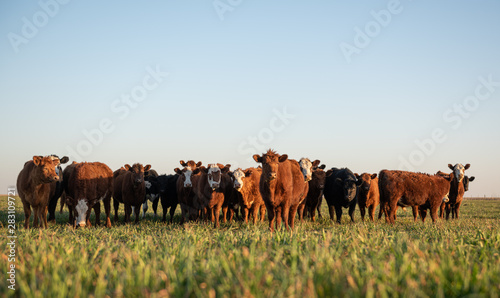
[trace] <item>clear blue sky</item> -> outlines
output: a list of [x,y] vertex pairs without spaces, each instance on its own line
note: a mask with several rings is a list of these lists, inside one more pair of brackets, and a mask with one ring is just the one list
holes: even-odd
[[[447,163],[472,163],[467,173],[477,177],[467,196],[500,196],[497,185],[500,147],[500,61],[500,1],[363,1],[285,1],[243,0],[227,11],[228,1],[73,1],[55,5],[55,0],[35,1],[2,1],[0,9],[0,93],[2,108],[0,193],[6,193],[8,185],[13,185],[24,163],[35,155],[57,154],[78,161],[101,161],[115,169],[126,163],[150,164],[161,173],[172,173],[180,159],[234,164],[241,167],[256,166],[250,156],[271,147],[294,158],[319,159],[329,167],[348,167],[357,172],[377,172],[383,169],[409,169],[425,172],[447,171]],[[159,75],[159,84],[150,76],[157,68],[169,76]],[[103,121],[102,138],[95,133]],[[468,108],[461,113],[457,106],[465,103]],[[434,131],[438,141],[429,141]],[[90,139],[83,133],[92,131]],[[424,142],[422,150],[416,143]],[[258,145],[250,144],[253,137]]]

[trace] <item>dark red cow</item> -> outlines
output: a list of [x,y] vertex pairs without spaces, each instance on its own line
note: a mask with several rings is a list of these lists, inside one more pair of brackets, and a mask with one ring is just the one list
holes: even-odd
[[375,208],[379,205],[380,199],[378,180],[376,173],[372,174],[366,173],[360,174],[362,175],[355,174],[357,179],[362,181],[359,187],[358,194],[358,204],[360,211],[362,221],[364,221],[365,213],[367,207],[370,220],[374,221]]
[[282,217],[285,224],[286,229],[289,230],[289,224],[293,230],[294,224],[294,220],[299,204],[305,199],[308,189],[308,185],[305,181],[298,162],[294,160],[289,160],[286,154],[281,155],[270,149],[265,153],[261,155],[252,155],[255,161],[262,164],[262,173],[259,186],[260,191],[267,208],[270,229],[273,233],[276,218],[276,228],[280,227]]
[[136,163],[132,166],[126,164],[123,168],[114,172],[113,199],[115,214],[115,221],[118,221],[118,214],[119,204],[122,203],[125,205],[125,217],[124,221],[127,223],[130,219],[131,212],[135,214],[135,223],[139,223],[139,216],[140,210],[145,198],[146,191],[145,189],[144,172],[149,170],[152,166],[148,165],[144,166],[140,163]]
[[181,209],[181,224],[188,220],[196,219],[199,215],[199,210],[201,207],[197,205],[197,200],[195,196],[195,192],[193,188],[193,184],[192,180],[193,176],[193,171],[202,166],[202,162],[195,163],[193,160],[189,160],[187,163],[180,159],[180,164],[184,167],[181,171],[178,167],[173,170],[179,175],[179,177],[176,182],[176,186],[178,201],[180,205]]
[[255,225],[258,219],[259,219],[258,214],[260,210],[260,221],[264,221],[265,211],[266,207],[259,190],[259,185],[262,169],[253,168],[249,168],[245,170],[239,168],[232,173],[234,187],[237,192],[237,196],[242,209],[245,223],[248,223],[248,218],[249,212],[253,217],[253,222]]
[[306,212],[310,215],[313,222],[315,222],[316,216],[316,209],[319,212],[320,205],[323,197],[323,193],[325,185],[326,176],[326,172],[324,170],[325,166],[324,164],[319,167],[314,167],[312,173],[312,178],[309,182],[309,187],[305,202]]

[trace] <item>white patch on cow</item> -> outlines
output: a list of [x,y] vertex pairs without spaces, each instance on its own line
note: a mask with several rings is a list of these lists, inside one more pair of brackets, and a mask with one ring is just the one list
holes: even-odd
[[75,208],[76,211],[78,215],[77,216],[77,220],[76,218],[77,225],[81,226],[85,226],[86,224],[86,214],[88,210],[88,206],[86,200],[84,199],[80,199],[78,202],[78,203]]
[[189,166],[188,165],[185,169],[184,174],[185,179],[184,183],[184,187],[190,187],[192,186],[191,177],[193,172],[191,167]]
[[[217,181],[214,181],[213,178],[213,174],[218,172],[220,173],[220,168],[215,164],[211,164],[209,165],[208,174],[208,180],[209,186],[213,189],[217,188],[220,184],[220,179]],[[220,174],[219,176],[219,178],[220,178]]]
[[449,202],[449,193],[447,193],[443,199],[442,201],[446,203]]
[[148,181],[145,181],[145,187],[148,189],[150,189],[152,184]]
[[301,158],[299,162],[300,167],[305,180],[308,181],[312,180],[312,162],[307,158]]
[[244,183],[243,180],[244,176],[245,178],[245,173],[240,169],[238,169],[233,172],[234,180],[233,184],[236,189],[238,190],[242,188]]
[[145,214],[148,209],[148,206],[146,201],[144,204],[143,202],[142,211],[142,218],[146,217],[145,216]]
[[157,199],[159,195],[157,194],[151,194],[146,196],[149,201],[153,202]]
[[132,208],[132,214],[135,214],[135,206],[130,207]]
[[99,200],[99,201],[103,201],[103,200],[107,195],[107,190],[105,194],[103,195],[105,196],[100,197]]
[[465,175],[465,167],[461,164],[456,164],[454,167],[454,174],[458,181],[461,182],[463,179]]
[[55,169],[56,174],[59,175],[61,170],[62,169],[58,166],[56,166]]

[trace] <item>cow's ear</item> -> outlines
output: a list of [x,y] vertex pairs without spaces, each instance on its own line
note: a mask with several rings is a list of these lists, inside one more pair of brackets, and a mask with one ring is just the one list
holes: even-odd
[[200,161],[195,165],[198,167],[202,166],[202,162]]
[[360,186],[363,182],[363,181],[364,180],[360,179],[355,182],[356,186]]
[[247,177],[251,176],[251,171],[247,169],[247,170],[244,171],[245,175],[245,177]]
[[176,168],[175,167],[174,172],[180,175],[182,175],[182,171],[178,168]]
[[197,169],[193,170],[192,174],[197,174],[203,170],[203,167],[198,167],[200,168],[195,168]]
[[327,171],[325,175],[325,177],[328,177],[332,175],[333,171],[333,169],[332,171],[331,169]]
[[470,168],[470,164],[466,164],[464,168],[466,170]]
[[150,166],[149,164],[144,167],[144,172],[149,171],[151,168],[151,164]]
[[262,157],[260,155],[256,154],[254,154],[253,157],[254,160],[259,163],[262,163]]
[[231,166],[230,164],[226,164],[226,166],[224,166],[221,170],[222,173],[227,173],[229,170]]
[[313,167],[316,167],[320,164],[320,160],[315,160],[312,164]]
[[63,164],[67,163],[69,160],[70,159],[66,156],[64,156],[61,160],[60,158],[60,163]]
[[336,184],[340,186],[344,185],[343,184],[343,182],[341,178],[336,178],[335,181]]
[[377,177],[377,173],[375,173],[371,175],[371,179],[375,179]]
[[36,167],[37,166],[41,163],[41,162],[43,158],[42,156],[33,156],[33,161]]
[[180,160],[179,163],[180,161],[180,165],[182,165],[184,167],[188,166],[186,165],[188,164],[183,161],[185,160]]
[[286,154],[284,154],[282,155],[278,158],[279,163],[280,162],[284,162],[288,159],[288,155]]
[[354,173],[354,177],[355,175],[356,179],[359,179],[360,177],[360,175],[356,173]]
[[227,173],[229,177],[234,178],[234,176],[233,172],[230,171]]
[[471,182],[475,180],[475,178],[476,177],[472,176],[470,177],[469,178],[469,182]]
[[454,170],[454,168],[452,164],[448,164],[449,169]]
[[319,169],[320,169],[324,170],[326,167],[325,163],[324,165],[323,163],[320,167],[319,165]]
[[128,170],[126,171],[130,170],[131,166],[129,164],[125,164],[124,166],[125,170]]

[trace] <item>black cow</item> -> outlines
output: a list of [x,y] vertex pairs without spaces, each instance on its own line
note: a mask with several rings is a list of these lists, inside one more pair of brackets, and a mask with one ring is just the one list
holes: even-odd
[[55,213],[59,197],[61,197],[62,194],[64,189],[63,188],[63,171],[60,165],[61,164],[65,164],[69,161],[69,157],[65,156],[61,159],[56,155],[50,155],[51,159],[53,160],[57,160],[59,161],[59,165],[56,166],[56,172],[59,176],[59,180],[55,183],[55,187],[54,192],[51,192],[48,207],[48,221],[52,221],[55,222]]
[[151,201],[153,205],[154,217],[155,219],[157,214],[157,209],[160,198],[160,192],[159,177],[156,177],[152,175],[148,175],[150,176],[145,176],[144,181],[145,179],[145,187],[146,193],[144,202],[142,208],[143,209],[142,218],[144,218],[145,214],[148,209],[148,201]]
[[354,213],[357,202],[357,186],[363,181],[358,182],[353,172],[346,168],[339,169],[337,168],[333,168],[327,171],[326,175],[324,192],[324,196],[329,207],[330,218],[333,222],[334,217],[333,216],[334,208],[338,223],[340,223],[342,215],[342,208],[349,208],[349,212],[352,222],[354,222]]
[[160,195],[163,212],[162,222],[166,222],[166,216],[168,208],[170,208],[170,218],[169,222],[173,224],[173,218],[176,208],[178,204],[177,186],[177,180],[179,179],[179,175],[176,174],[172,175],[160,175],[158,178],[158,183],[160,190]]
[[464,179],[462,180],[464,187],[464,191],[468,191],[469,187],[469,183],[475,180],[475,177],[474,176],[468,177],[469,176],[464,176]]

